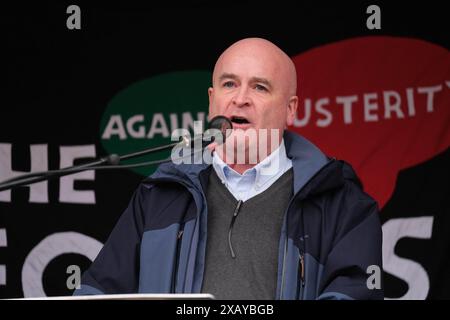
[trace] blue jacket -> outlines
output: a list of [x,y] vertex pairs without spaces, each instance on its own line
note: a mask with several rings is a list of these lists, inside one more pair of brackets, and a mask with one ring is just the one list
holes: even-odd
[[[293,164],[293,195],[285,214],[279,245],[276,299],[383,299],[383,289],[369,289],[367,283],[371,274],[366,270],[370,265],[382,266],[382,235],[380,221],[376,202],[363,192],[359,181],[351,167],[344,162],[328,158],[316,147],[304,138],[294,133],[286,131],[284,137],[287,153]],[[83,275],[80,288],[74,294],[153,293],[197,293],[201,291],[204,269],[207,234],[207,208],[205,196],[211,165],[202,164],[180,165],[167,163],[160,166],[154,174],[139,185],[130,202],[95,261]]]

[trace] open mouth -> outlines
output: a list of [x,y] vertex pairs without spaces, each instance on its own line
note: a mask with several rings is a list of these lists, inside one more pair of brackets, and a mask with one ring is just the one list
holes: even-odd
[[231,119],[232,122],[238,124],[248,124],[250,123],[246,118],[237,116],[232,116]]

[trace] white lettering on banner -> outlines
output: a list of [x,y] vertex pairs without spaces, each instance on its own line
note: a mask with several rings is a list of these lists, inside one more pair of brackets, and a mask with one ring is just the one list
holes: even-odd
[[[75,180],[95,180],[95,170],[90,170],[61,177],[60,180],[59,201],[67,203],[95,204],[95,192],[91,190],[84,190],[82,191],[73,189]],[[89,145],[85,146],[60,146],[60,167],[62,168],[72,166],[75,159],[82,158],[95,158],[96,154],[95,147],[94,145]]]
[[358,97],[356,95],[352,96],[344,97],[337,96],[336,99],[336,103],[341,104],[343,105],[344,123],[347,124],[352,123],[352,107],[353,103],[357,101]]
[[46,295],[43,287],[42,278],[45,270],[49,263],[55,258],[63,254],[79,254],[85,256],[92,261],[96,258],[103,245],[102,243],[95,239],[80,233],[72,232],[61,232],[52,234],[43,239],[29,254],[26,258],[22,270],[22,284],[24,297],[45,297]]
[[[314,125],[319,128],[326,128],[332,123],[334,119],[343,119],[343,124],[350,125],[356,121],[371,122],[377,122],[387,119],[403,119],[416,116],[417,107],[429,113],[435,112],[435,97],[444,91],[443,88],[449,88],[449,82],[445,81],[446,87],[440,85],[412,88],[405,88],[405,93],[392,90],[384,90],[379,93],[375,92],[362,93],[361,95],[352,94],[347,96],[325,97],[319,97],[315,102],[309,98],[304,98],[303,105],[299,104],[299,110],[303,116],[296,115],[293,126],[296,127],[304,127],[308,125]],[[355,110],[357,106],[362,108],[362,119],[355,119]],[[310,123],[311,117],[315,112],[318,116],[314,123]],[[417,98],[425,100],[424,104],[417,105]],[[338,116],[341,111],[343,116]]]
[[166,138],[170,136],[169,130],[165,121],[162,113],[155,113],[153,117],[150,129],[147,135],[147,138],[153,138],[155,134],[159,134],[163,137]]
[[329,103],[329,99],[327,98],[321,98],[323,99],[319,99],[316,103],[316,111],[321,114],[325,116],[325,118],[324,119],[320,119],[317,121],[317,125],[320,127],[327,127],[332,121],[332,113],[323,107],[324,105],[328,105]]
[[[395,111],[396,114],[398,119],[404,118],[404,114],[400,108],[401,97],[400,96],[397,92],[393,91],[384,91],[383,93],[385,109],[385,116],[384,114],[385,119],[390,119],[391,117],[391,112]],[[392,102],[392,98],[394,98],[394,102]]]
[[[182,115],[182,128],[183,128],[190,129],[188,128],[194,129],[195,124],[191,113],[189,112],[183,112]],[[205,122],[205,113],[203,112],[198,112],[197,115],[197,121]],[[172,132],[173,130],[175,128],[172,128]]]
[[[432,235],[433,220],[434,216],[427,216],[425,217],[392,219],[385,222],[382,227],[383,235],[383,270],[405,281],[409,287],[405,295],[397,299],[414,300],[418,300],[425,299],[429,293],[430,283],[427,272],[420,264],[409,259],[401,258],[395,254],[395,247],[398,241],[405,237],[424,239],[430,239]],[[385,297],[386,300],[392,299]]]
[[[7,247],[7,240],[6,229],[2,228],[4,229],[0,229],[0,247]],[[0,285],[6,285],[6,265],[0,265]]]
[[134,129],[134,125],[138,122],[143,122],[144,120],[144,115],[140,114],[141,115],[136,115],[132,117],[128,120],[126,125],[128,133],[129,133],[131,137],[136,138],[144,138],[145,136],[145,127],[142,125],[139,126],[137,131]]
[[[95,192],[91,190],[78,191],[73,188],[75,180],[95,180],[95,174],[92,170],[61,177],[60,180],[59,201],[69,203],[95,204]],[[95,145],[84,145],[80,146],[60,147],[60,168],[71,166],[74,159],[95,157],[96,153],[95,149]],[[6,143],[0,143],[0,182],[25,173],[27,172],[12,171],[12,144]],[[48,171],[48,144],[37,144],[35,145],[30,145],[31,165],[31,172]],[[30,188],[29,199],[30,203],[49,203],[48,188],[48,181],[42,181],[24,187]],[[11,190],[8,190],[0,192],[0,202],[11,202]]]
[[[0,143],[0,181],[3,181],[19,175],[27,173],[27,172],[12,171],[12,144],[4,143]],[[45,171],[48,170],[47,144],[38,144],[34,145],[30,145],[31,172]],[[43,181],[27,186],[30,190],[29,195],[29,201],[36,203],[48,203],[48,185],[47,181]],[[0,201],[5,202],[11,202],[11,190],[7,190],[0,192]]]
[[311,115],[312,103],[311,99],[306,98],[304,101],[304,117],[301,119],[298,118],[297,114],[294,119],[294,124],[293,122],[294,127],[303,127],[307,125],[308,125]]
[[[174,113],[172,113],[169,115],[170,119],[170,125],[172,130],[171,131],[173,132],[179,128],[178,123],[178,115]],[[177,129],[174,129],[175,128]]]
[[414,89],[412,88],[406,88],[407,98],[408,114],[410,117],[415,116],[415,112],[414,95]]
[[442,91],[442,85],[437,85],[439,86],[429,87],[420,87],[418,88],[418,92],[423,94],[427,94],[427,112],[433,112],[434,110],[434,93],[441,91]]
[[[171,137],[170,132],[180,129],[178,115],[174,113],[170,113],[167,121],[163,113],[154,113],[150,122],[146,121],[144,114],[137,114],[125,119],[120,115],[111,115],[106,125],[101,137],[104,140],[108,140],[115,136],[120,140],[125,140],[129,138],[138,139],[151,139],[157,136],[164,138]],[[195,120],[204,122],[206,118],[205,112],[198,112],[196,120],[192,116],[191,112],[183,112],[181,115],[181,120],[182,128],[187,129],[194,129]],[[149,129],[147,131],[144,123],[150,123]],[[168,122],[170,125],[170,131],[169,128]],[[324,112],[330,112],[326,110]]]
[[120,140],[125,140],[127,136],[126,135],[125,129],[123,123],[121,115],[111,115],[111,116],[108,122],[102,135],[102,139],[110,139],[112,135],[116,135],[118,136]]
[[364,117],[365,121],[370,122],[374,121],[374,122],[378,121],[378,115],[376,114],[371,114],[372,109],[373,110],[377,110],[379,106],[375,103],[371,103],[371,100],[376,99],[377,99],[377,94],[375,93],[372,93],[368,94],[364,94]]

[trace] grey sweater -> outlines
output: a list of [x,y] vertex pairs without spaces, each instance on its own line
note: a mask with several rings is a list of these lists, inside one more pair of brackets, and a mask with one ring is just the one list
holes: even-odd
[[[274,299],[276,293],[278,250],[283,218],[292,194],[292,169],[290,169],[265,191],[244,202],[238,202],[222,183],[213,169],[211,172],[207,192],[208,218],[208,224],[205,269],[202,288],[202,292],[212,294],[218,299]],[[234,214],[235,216],[230,237],[228,237]]]

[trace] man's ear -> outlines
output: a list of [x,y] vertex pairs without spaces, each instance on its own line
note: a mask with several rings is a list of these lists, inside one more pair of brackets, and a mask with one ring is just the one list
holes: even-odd
[[290,97],[288,106],[286,107],[288,108],[287,113],[286,122],[287,126],[292,126],[296,117],[298,105],[298,96],[294,96]]
[[212,109],[212,103],[214,91],[212,87],[209,87],[208,90],[209,106],[209,114],[211,114],[213,110]]

